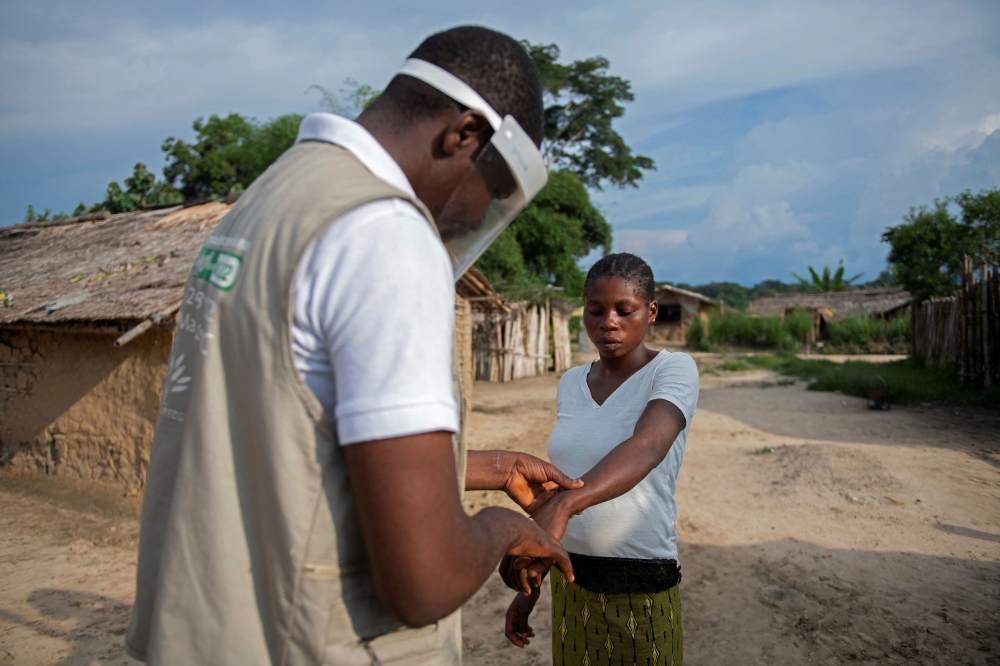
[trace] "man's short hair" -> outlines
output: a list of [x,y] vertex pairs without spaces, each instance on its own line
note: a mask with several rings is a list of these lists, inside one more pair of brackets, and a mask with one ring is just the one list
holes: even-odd
[[[409,56],[435,64],[461,79],[477,92],[502,116],[512,115],[538,146],[543,138],[544,114],[542,92],[537,70],[527,50],[519,43],[505,34],[479,26],[461,26],[431,35]],[[388,110],[404,124],[426,117],[436,115],[456,106],[464,108],[446,95],[420,80],[404,75],[396,75],[373,106],[372,110]]]

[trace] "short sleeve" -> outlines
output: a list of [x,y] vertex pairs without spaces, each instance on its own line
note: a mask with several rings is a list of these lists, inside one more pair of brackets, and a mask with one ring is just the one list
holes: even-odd
[[673,403],[682,413],[689,426],[695,413],[699,394],[699,374],[695,361],[690,355],[682,353],[672,353],[655,369],[650,400],[657,399],[663,399]]
[[454,279],[447,253],[426,219],[409,204],[399,200],[384,200],[361,206],[346,215],[321,236],[301,264],[295,287],[294,337],[297,363],[311,389],[336,423],[338,438],[342,445],[441,430],[456,432],[459,424],[453,391],[452,362],[454,331]]

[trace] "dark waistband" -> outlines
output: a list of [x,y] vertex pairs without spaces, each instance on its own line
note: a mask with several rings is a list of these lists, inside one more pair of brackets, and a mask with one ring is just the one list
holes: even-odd
[[680,564],[674,559],[642,559],[590,556],[570,553],[576,583],[587,590],[595,593],[614,594],[626,594],[662,592],[679,584],[681,580]]

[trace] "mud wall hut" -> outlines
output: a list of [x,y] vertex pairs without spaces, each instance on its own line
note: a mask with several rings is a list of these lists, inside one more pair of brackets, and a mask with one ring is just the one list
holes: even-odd
[[230,207],[220,202],[186,208],[178,207],[116,215],[100,214],[47,223],[31,223],[0,229],[0,284],[13,300],[0,309],[0,463],[8,467],[117,483],[136,490],[143,485],[176,318],[188,272],[199,247]]
[[[200,205],[112,215],[106,213],[47,223],[28,223],[0,229],[0,285],[12,299],[6,307],[0,302],[0,465],[9,468],[114,483],[136,491],[143,487],[173,336],[189,270],[207,236],[231,206],[215,202]],[[460,285],[456,299],[456,333],[463,387],[472,387],[472,307]],[[466,389],[467,409],[472,394]]]
[[659,342],[684,343],[687,328],[696,317],[705,316],[713,310],[720,310],[723,306],[722,302],[694,292],[668,285],[656,287],[656,300],[658,307],[656,322],[650,328],[649,335],[652,341]]

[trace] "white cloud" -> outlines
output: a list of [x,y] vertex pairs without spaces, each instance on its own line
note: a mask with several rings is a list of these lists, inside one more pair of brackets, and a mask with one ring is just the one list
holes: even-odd
[[642,256],[648,256],[665,252],[685,244],[689,234],[687,230],[667,229],[618,229],[614,235],[614,241],[615,251],[630,252]]
[[382,86],[402,59],[412,40],[391,39],[392,35],[352,30],[350,26],[327,23],[308,25],[254,25],[229,21],[156,30],[133,24],[111,26],[96,36],[65,36],[42,41],[8,40],[0,43],[0,85],[6,92],[0,116],[0,131],[6,134],[42,132],[121,130],[183,115],[188,121],[198,115],[236,111],[274,115],[304,108],[315,108],[317,97],[306,98],[303,91],[314,82],[335,88],[348,76]]
[[[667,9],[657,3],[653,12],[619,12],[612,8],[591,12],[602,19],[589,23],[605,35],[601,49],[642,93],[652,90],[670,90],[670,99],[689,105],[816,81],[840,75],[902,67],[922,63],[944,55],[953,56],[977,48],[988,21],[964,2],[932,0],[829,1],[772,0],[764,2],[698,2],[672,3]],[[608,32],[616,35],[608,41]]]

